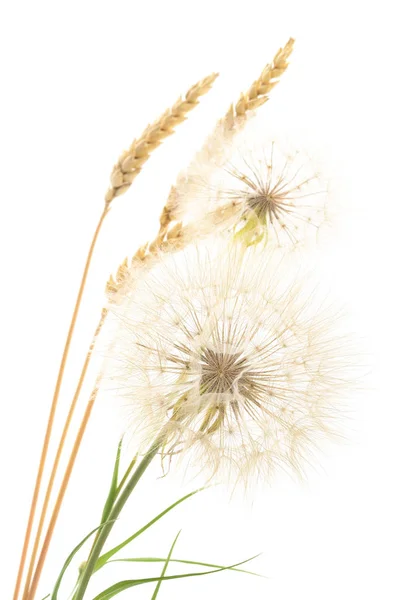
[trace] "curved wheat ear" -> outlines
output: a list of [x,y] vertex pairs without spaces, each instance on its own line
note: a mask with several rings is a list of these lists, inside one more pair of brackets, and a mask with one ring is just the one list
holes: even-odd
[[154,149],[160,145],[164,139],[174,133],[174,128],[186,119],[186,114],[192,110],[198,103],[198,99],[209,91],[218,74],[214,73],[200,81],[190,88],[184,98],[179,98],[175,104],[164,113],[157,121],[146,128],[140,138],[134,140],[129,149],[123,152],[113,169],[110,180],[111,184],[105,196],[105,202],[108,206],[114,198],[126,192],[133,182]]
[[130,260],[126,258],[119,267],[114,278],[111,274],[106,285],[106,293],[110,302],[115,303],[125,288],[127,288],[131,279],[132,272],[137,268],[139,264],[143,264],[163,252],[169,252],[179,250],[186,244],[190,237],[188,234],[189,227],[184,227],[180,221],[177,223],[166,232],[160,231],[155,239],[151,243],[146,243],[139,248]]
[[225,162],[225,153],[223,149],[223,144],[229,149],[231,138],[240,131],[249,117],[253,115],[255,110],[267,102],[269,98],[268,94],[279,82],[281,77],[288,67],[288,60],[292,52],[295,40],[291,37],[285,46],[277,51],[271,63],[267,64],[256,81],[250,86],[247,92],[241,94],[237,102],[230,106],[225,116],[218,121],[213,131],[208,137],[202,147],[196,154],[191,162],[185,170],[179,174],[176,183],[172,186],[166,203],[161,214],[160,221],[161,229],[167,228],[171,222],[176,219],[176,212],[179,202],[179,195],[185,193],[190,188],[194,174],[196,180],[198,166],[215,168]]
[[[114,278],[111,274],[106,285],[106,294],[110,303],[116,303],[121,300],[133,280],[134,274],[137,268],[154,261],[162,255],[178,251],[205,234],[205,231],[200,231],[197,224],[184,224],[180,221],[175,223],[166,230],[161,227],[155,239],[151,242],[143,244],[135,253],[129,261],[126,257],[119,267]],[[232,206],[218,208],[211,216],[210,214],[209,223],[212,229],[218,223],[227,219],[231,214],[233,210]]]
[[244,119],[248,113],[255,110],[266,102],[269,98],[268,94],[279,82],[281,77],[288,67],[288,59],[292,52],[294,44],[294,39],[290,38],[285,46],[279,49],[271,63],[266,65],[259,77],[250,87],[246,93],[242,93],[239,99],[235,105],[231,105],[223,120],[224,126],[226,130],[232,130],[236,124]]

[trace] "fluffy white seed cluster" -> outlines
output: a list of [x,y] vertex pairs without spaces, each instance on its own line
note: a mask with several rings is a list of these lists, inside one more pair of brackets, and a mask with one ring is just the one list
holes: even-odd
[[196,469],[204,470],[209,476],[219,475],[234,481],[248,482],[262,475],[266,480],[279,468],[299,472],[320,440],[334,430],[340,413],[340,402],[347,388],[349,362],[343,340],[335,331],[335,320],[308,292],[305,285],[293,282],[288,263],[268,246],[246,250],[239,245],[228,246],[215,242],[213,246],[191,246],[177,254],[167,256],[138,280],[121,305],[113,308],[114,319],[118,322],[118,338],[112,353],[114,357],[110,372],[123,403],[129,406],[140,450],[145,451],[162,429],[167,432],[161,455],[165,458],[181,457]]
[[186,179],[177,186],[177,218],[201,222],[218,209],[225,210],[227,220],[221,222],[222,228],[231,229],[237,238],[241,238],[248,245],[271,241],[281,247],[297,247],[317,238],[321,226],[328,222],[329,195],[328,184],[321,175],[314,161],[304,149],[294,149],[291,141],[276,139],[255,141],[249,130],[228,144],[225,140],[215,139],[215,145],[222,147],[219,161],[196,161],[188,170]]

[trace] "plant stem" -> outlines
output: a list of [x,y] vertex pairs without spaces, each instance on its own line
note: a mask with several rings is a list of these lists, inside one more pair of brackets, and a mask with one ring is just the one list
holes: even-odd
[[30,509],[16,581],[13,598],[13,600],[18,600],[29,545],[44,471],[50,440],[60,391],[69,351],[87,278],[91,262],[97,239],[99,235],[103,222],[109,211],[109,205],[105,203],[105,207],[102,213],[93,236],[87,257],[81,281],[66,340],[63,352],[56,382],[46,430],[35,484]]
[[99,388],[99,379],[93,390],[90,398],[87,404],[74,444],[59,491],[57,499],[54,508],[45,537],[31,585],[28,593],[27,600],[33,600],[36,591],[47,554],[54,529],[60,510],[67,487],[73,468],[83,437],[87,425],[92,411]]
[[82,600],[98,559],[115,522],[129,497],[147,468],[157,453],[163,442],[164,438],[162,431],[136,468],[112,509],[109,515],[106,523],[99,532],[90,556],[80,578],[77,592],[73,600]]
[[[139,454],[135,454],[124,475],[118,486],[116,491],[115,498],[118,497],[126,482],[137,461]],[[98,532],[97,532],[94,539],[92,546],[90,550],[89,556],[89,558],[91,554],[98,537]]]
[[[107,315],[107,309],[103,308],[100,319],[84,362],[76,390],[65,422],[64,427],[54,461],[48,484],[33,547],[23,595],[23,600],[30,598],[29,592],[31,581],[46,515],[54,482],[67,435],[80,394],[94,348],[96,340],[101,330]],[[57,510],[59,511],[70,479],[72,469],[71,468],[65,481],[63,493],[59,495],[55,505],[53,515],[56,510],[56,505],[59,503]]]

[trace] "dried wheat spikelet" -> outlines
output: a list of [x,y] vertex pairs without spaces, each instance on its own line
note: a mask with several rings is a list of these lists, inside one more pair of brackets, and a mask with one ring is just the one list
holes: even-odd
[[181,250],[193,242],[200,241],[210,235],[213,230],[223,222],[227,223],[231,217],[232,206],[218,207],[203,223],[187,224],[176,222],[166,230],[161,227],[155,239],[151,242],[143,244],[135,253],[129,261],[125,258],[114,276],[110,275],[106,285],[106,294],[110,303],[118,304],[133,285],[135,275],[141,266],[152,266],[158,257]]
[[165,138],[173,134],[175,127],[186,119],[186,115],[197,105],[200,97],[209,91],[218,74],[214,73],[200,81],[190,88],[184,98],[179,98],[176,103],[163,114],[157,121],[146,128],[140,138],[134,140],[129,149],[123,152],[113,169],[110,180],[111,184],[105,196],[105,202],[108,206],[114,198],[126,192],[133,182],[154,149],[158,147]]
[[268,93],[278,84],[281,77],[288,67],[288,60],[292,52],[294,44],[294,39],[290,38],[286,45],[278,50],[272,62],[265,67],[258,78],[250,87],[246,93],[242,93],[235,106],[231,105],[224,119],[224,126],[227,131],[231,130],[246,117],[247,113],[254,111],[269,100]]
[[119,267],[114,277],[111,274],[106,285],[106,292],[109,302],[116,303],[123,295],[124,290],[128,289],[133,278],[132,275],[139,265],[148,264],[150,260],[155,258],[161,253],[167,253],[176,251],[182,248],[193,239],[193,228],[189,226],[185,227],[179,222],[169,229],[168,233],[160,230],[157,236],[152,242],[143,244],[135,253],[129,262],[126,257]]
[[179,175],[175,184],[171,189],[166,203],[163,209],[160,219],[161,228],[166,228],[175,219],[179,220],[179,196],[186,193],[191,187],[194,179],[196,180],[200,168],[204,173],[208,167],[212,169],[223,164],[226,157],[225,149],[230,148],[231,138],[241,130],[248,117],[252,116],[255,110],[267,102],[270,92],[279,82],[281,77],[288,67],[288,60],[292,52],[294,44],[294,39],[290,38],[286,45],[278,50],[271,63],[267,64],[256,81],[250,86],[247,92],[241,94],[235,105],[231,104],[225,116],[219,120],[214,130],[186,169]]

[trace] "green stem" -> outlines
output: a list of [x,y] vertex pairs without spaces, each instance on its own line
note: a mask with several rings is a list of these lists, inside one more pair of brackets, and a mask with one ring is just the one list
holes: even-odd
[[129,497],[145,471],[155,456],[162,445],[164,440],[163,434],[161,433],[150,448],[137,467],[126,486],[111,510],[106,523],[99,532],[91,553],[80,578],[78,588],[75,596],[73,600],[82,600],[86,591],[89,581],[94,572],[94,568],[113,526]]

